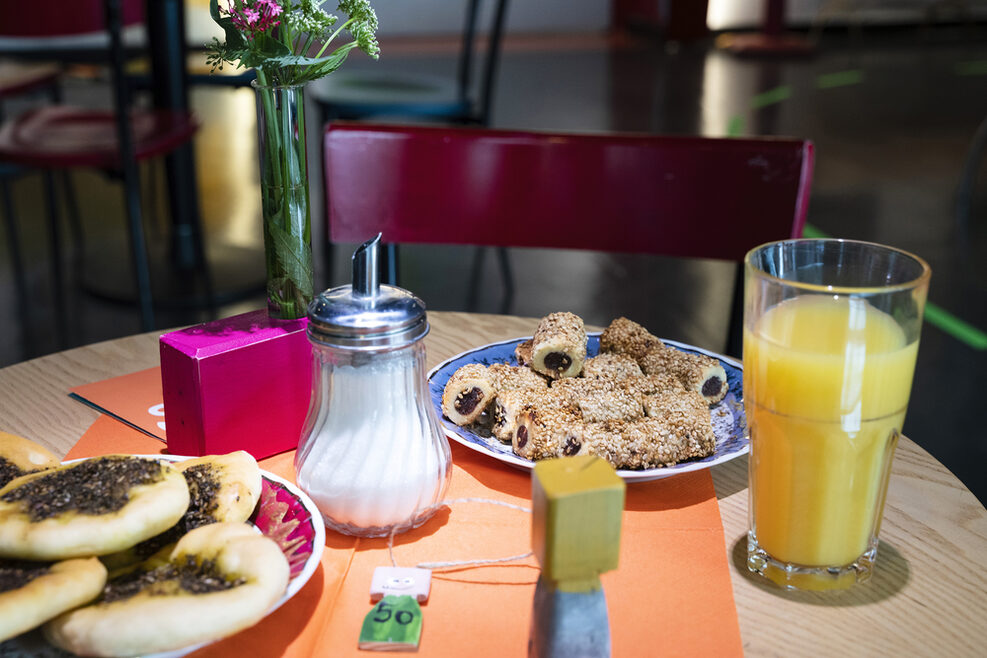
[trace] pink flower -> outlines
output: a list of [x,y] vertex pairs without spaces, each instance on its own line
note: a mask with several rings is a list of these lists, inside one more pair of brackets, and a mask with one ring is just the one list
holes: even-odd
[[268,16],[272,18],[281,14],[283,7],[274,0],[256,0],[256,5],[254,6],[265,8]]
[[267,32],[278,25],[281,21],[277,18],[282,12],[282,6],[275,0],[245,0],[242,8],[238,9],[234,6],[230,6],[226,11],[235,25],[244,35],[248,39],[253,39],[257,34]]

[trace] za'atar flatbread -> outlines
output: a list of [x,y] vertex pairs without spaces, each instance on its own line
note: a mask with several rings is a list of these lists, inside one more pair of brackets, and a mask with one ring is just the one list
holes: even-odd
[[16,478],[0,490],[0,557],[36,560],[58,560],[117,552],[164,531],[176,523],[186,511],[189,503],[189,490],[183,475],[172,465],[158,460],[124,455],[111,455],[93,458]]
[[61,615],[44,626],[44,633],[50,642],[63,649],[84,655],[105,656],[127,656],[173,650],[225,637],[250,626],[262,619],[284,592],[289,580],[289,564],[277,543],[245,523],[216,523],[192,530],[179,541],[166,564],[145,572],[137,571],[107,584],[102,600]]
[[107,576],[106,570],[97,558],[81,558],[52,563],[5,560],[0,559],[0,642],[32,629],[64,612],[94,600],[102,592]]
[[243,450],[221,455],[211,455],[174,462],[175,466],[185,478],[190,494],[190,501],[186,511],[175,525],[163,532],[122,551],[101,557],[103,562],[114,577],[146,560],[166,561],[176,542],[188,532],[200,526],[218,522],[244,522],[249,519],[259,501],[262,484],[261,472],[254,457]]
[[206,456],[177,462],[175,466],[185,475],[191,494],[189,509],[183,518],[187,531],[208,523],[221,522],[244,522],[251,516],[260,498],[262,483],[261,471],[254,457],[245,451],[237,451],[226,454]]
[[60,465],[58,458],[44,447],[23,437],[0,431],[0,489],[17,477],[42,470],[53,468]]

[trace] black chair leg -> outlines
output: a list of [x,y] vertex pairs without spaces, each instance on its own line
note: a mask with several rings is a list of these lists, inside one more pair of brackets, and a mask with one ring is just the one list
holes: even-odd
[[391,243],[383,243],[384,251],[383,256],[379,262],[380,282],[398,286],[399,282],[398,274],[399,270],[399,260],[398,245]]
[[164,168],[160,160],[153,160],[143,167],[146,180],[143,184],[142,198],[148,217],[148,223],[156,233],[155,238],[165,233],[165,222],[161,215],[160,210],[158,175],[159,170],[163,172]]
[[65,279],[63,269],[62,240],[54,173],[46,170],[43,174],[43,183],[47,200],[52,284],[54,304],[54,316],[59,348],[64,349],[68,347],[67,339],[68,333],[66,324],[66,308]]
[[85,254],[85,236],[78,208],[78,204],[70,172],[63,170],[60,174],[66,213],[69,223],[69,228],[72,234],[73,250],[73,274],[76,281],[82,281],[84,268]]
[[136,175],[129,176],[125,175],[125,202],[133,264],[137,287],[138,299],[141,317],[142,331],[150,331],[154,329],[155,325],[149,261],[140,207],[139,192],[134,186]]
[[219,310],[214,287],[213,288],[212,276],[207,257],[205,246],[205,239],[200,226],[196,237],[196,253],[197,265],[202,282],[206,300],[205,304],[210,320],[215,319],[219,317]]
[[122,12],[120,0],[107,0],[105,4],[106,23],[110,36],[110,57],[113,73],[114,106],[116,122],[116,133],[120,158],[120,167],[125,193],[125,208],[129,228],[131,249],[138,294],[142,329],[149,332],[155,328],[149,259],[141,212],[139,171],[137,167],[129,118],[129,106],[124,71],[124,53],[122,37]]
[[30,317],[31,307],[27,287],[26,275],[20,247],[20,241],[11,189],[8,180],[2,179],[0,183],[0,197],[2,201],[4,218],[7,233],[9,254],[14,276],[16,298],[19,309],[17,313],[21,327],[21,339],[22,351],[24,358],[29,358],[34,354],[30,328]]
[[[485,262],[487,247],[477,247],[475,251],[471,269],[467,298],[467,311],[476,312],[479,308],[482,273]],[[500,313],[507,314],[513,302],[514,294],[514,282],[508,249],[504,247],[496,247],[496,256],[501,273],[504,290],[501,300]]]
[[[200,289],[205,298],[201,305],[196,297],[195,307],[205,307],[210,320],[216,319],[219,315],[219,305],[213,284],[212,273],[208,260],[201,218],[198,213],[194,213],[193,217],[174,229],[186,231],[187,239],[175,240],[173,244],[190,244],[192,249],[191,260],[192,270],[190,278],[192,283],[191,288],[195,295],[199,294]],[[158,195],[156,190],[161,188],[154,182],[158,178],[152,175],[152,184],[154,188],[150,194],[154,216],[157,220],[158,213],[156,200]],[[187,257],[173,258],[180,266],[188,261]]]
[[486,247],[475,247],[468,288],[466,306],[468,312],[475,312],[479,309],[480,292],[480,285],[482,277],[482,273],[486,255]]
[[500,313],[503,314],[508,314],[514,298],[514,283],[511,265],[507,248],[503,247],[497,247],[497,255],[501,270],[504,288]]
[[970,257],[970,243],[969,238],[971,209],[973,204],[974,190],[978,172],[987,150],[987,118],[985,118],[978,127],[968,149],[962,170],[956,196],[955,226],[956,226],[958,250],[965,260]]

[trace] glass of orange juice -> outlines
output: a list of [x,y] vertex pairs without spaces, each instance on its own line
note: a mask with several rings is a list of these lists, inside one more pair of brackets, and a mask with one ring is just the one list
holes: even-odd
[[904,251],[872,243],[832,239],[800,239],[765,244],[750,251],[745,258],[744,367],[744,402],[750,434],[748,568],[787,589],[839,589],[870,578],[876,557],[880,523],[894,450],[904,421],[914,370],[925,303],[931,271],[923,260]]

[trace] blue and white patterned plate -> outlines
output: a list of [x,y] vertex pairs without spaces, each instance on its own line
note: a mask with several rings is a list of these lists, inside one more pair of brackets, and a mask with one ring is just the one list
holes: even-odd
[[[716,438],[716,449],[713,455],[700,460],[692,460],[668,467],[639,470],[616,470],[626,482],[638,482],[658,479],[681,473],[704,469],[730,460],[747,453],[749,449],[749,438],[743,406],[742,387],[742,365],[733,359],[679,342],[666,340],[665,344],[684,351],[708,355],[719,360],[725,370],[729,387],[728,395],[711,409],[711,417]],[[517,364],[514,352],[515,346],[531,337],[522,337],[487,345],[465,352],[442,363],[429,373],[428,381],[431,400],[449,438],[469,448],[517,468],[532,469],[535,462],[515,455],[510,445],[502,443],[493,436],[481,436],[463,427],[459,427],[443,416],[441,400],[445,385],[458,368],[469,363],[480,363],[486,365],[497,363]],[[599,334],[588,334],[587,356],[595,356],[599,351]]]

